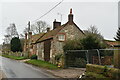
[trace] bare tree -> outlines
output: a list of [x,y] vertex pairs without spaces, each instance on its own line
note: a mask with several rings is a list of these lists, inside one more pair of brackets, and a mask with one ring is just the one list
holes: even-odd
[[91,25],[88,29],[84,31],[86,35],[92,35],[97,38],[103,40],[103,36],[101,34],[98,30],[96,26],[95,25]]
[[44,21],[39,21],[35,24],[37,24],[36,30],[38,33],[45,32],[47,27],[48,27],[48,24]]
[[4,35],[5,38],[3,39],[5,44],[9,44],[11,39],[10,35]]
[[28,32],[28,28],[26,26],[23,32],[24,34]]
[[[31,32],[32,30],[33,34],[37,34],[45,32],[47,27],[51,27],[44,21],[37,21],[36,23],[31,25],[30,30]],[[28,32],[28,28],[25,28],[24,31],[24,33],[27,33]]]
[[19,36],[15,25],[14,23],[10,24],[10,25],[11,26],[7,27],[6,31],[6,35],[4,35],[5,39],[4,37],[4,42],[8,44],[9,42],[10,44],[10,42],[13,37],[18,37]]
[[88,29],[88,32],[94,34],[99,34],[98,30],[95,25],[91,25]]

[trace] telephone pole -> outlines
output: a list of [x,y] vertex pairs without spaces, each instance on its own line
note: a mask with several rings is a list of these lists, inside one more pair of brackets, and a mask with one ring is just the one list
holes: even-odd
[[28,34],[30,31],[30,20],[28,23]]

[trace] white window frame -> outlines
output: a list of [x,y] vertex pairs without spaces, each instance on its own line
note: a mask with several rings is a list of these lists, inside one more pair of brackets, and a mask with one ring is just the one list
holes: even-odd
[[65,41],[65,35],[63,34],[59,34],[58,36],[58,40],[61,41]]

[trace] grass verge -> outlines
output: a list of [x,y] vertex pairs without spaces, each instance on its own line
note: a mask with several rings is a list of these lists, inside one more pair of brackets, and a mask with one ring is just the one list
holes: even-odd
[[30,64],[40,67],[50,69],[58,69],[57,65],[53,64],[50,63],[45,61],[39,60],[31,60],[24,62]]
[[7,55],[1,55],[4,57],[17,60],[23,60],[27,58],[24,57],[19,57]]

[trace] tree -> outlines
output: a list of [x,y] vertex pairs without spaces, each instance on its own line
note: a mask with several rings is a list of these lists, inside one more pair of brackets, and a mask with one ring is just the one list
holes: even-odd
[[87,50],[92,49],[99,49],[104,48],[104,44],[101,43],[99,39],[98,39],[92,35],[87,35],[86,37],[80,40],[81,43],[83,47],[83,49]]
[[16,52],[22,51],[21,43],[19,37],[15,37],[13,38],[12,39],[10,43],[11,45],[11,51]]
[[63,51],[70,50],[74,50],[87,49],[85,50],[90,49],[96,49],[105,48],[106,46],[106,42],[105,44],[104,39],[95,26],[89,26],[91,27],[87,29],[89,30],[84,31],[85,35],[86,36],[82,39],[74,40],[70,40],[66,41],[66,42],[63,48],[65,50]]
[[120,41],[120,27],[118,27],[118,31],[116,33],[116,37],[113,38],[117,41]]
[[77,50],[82,49],[82,46],[80,42],[78,41],[80,40],[75,40],[77,39],[73,40],[67,40],[64,46],[63,47],[64,51],[69,50]]
[[6,31],[6,35],[4,35],[5,39],[4,40],[5,44],[11,43],[10,42],[13,37],[18,37],[19,36],[15,25],[13,22],[12,25],[11,23],[9,27],[7,27]]
[[[32,33],[34,34],[38,34],[44,32],[45,32],[47,27],[51,27],[44,21],[37,21],[36,23],[31,25],[30,31],[34,32]],[[24,33],[28,32],[28,28],[25,28],[24,31]]]
[[84,31],[86,35],[92,35],[97,38],[101,40],[103,40],[104,39],[100,32],[98,30],[96,26],[95,25],[91,25],[88,29]]
[[86,31],[83,32],[87,35],[85,36],[90,35],[91,35],[97,39],[100,43],[100,44],[104,44],[105,47],[106,45],[106,44],[104,40],[104,38],[98,30],[96,26],[95,25],[91,25]]

